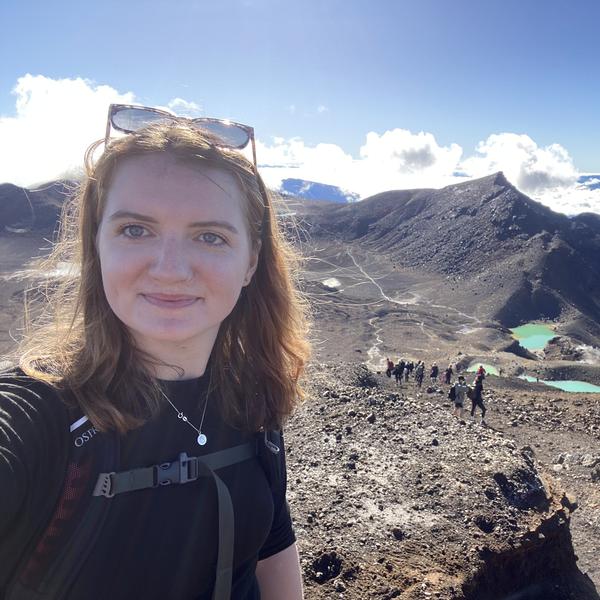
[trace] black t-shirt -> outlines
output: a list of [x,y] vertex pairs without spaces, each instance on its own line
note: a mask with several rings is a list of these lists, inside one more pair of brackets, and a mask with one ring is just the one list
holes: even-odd
[[[116,496],[108,501],[112,504],[90,555],[84,563],[68,595],[69,599],[173,598],[207,600],[211,597],[218,546],[217,502],[214,482],[209,478],[201,478],[191,483],[141,490]],[[5,586],[12,557],[22,551],[36,519],[49,514],[48,505],[41,510],[29,496],[43,492],[44,483],[64,479],[64,458],[71,440],[69,417],[64,407],[53,393],[36,383],[34,394],[29,383],[0,379],[0,491],[0,591]],[[272,492],[261,463],[255,458],[219,470],[219,475],[230,491],[235,517],[232,599],[257,600],[260,596],[255,576],[256,562],[289,547],[295,539],[285,498],[285,476],[281,478],[279,489]],[[202,430],[208,440],[205,446],[197,446],[197,434],[167,403],[155,418],[120,439],[120,471],[174,461],[182,451],[193,457],[210,453],[255,439],[253,434],[241,432],[225,424],[219,414],[217,393],[209,398]],[[200,424],[205,399],[206,379],[198,379],[163,383],[172,403],[196,426]],[[87,423],[79,426],[83,434],[91,426]],[[45,504],[55,505],[57,499],[49,497]]]

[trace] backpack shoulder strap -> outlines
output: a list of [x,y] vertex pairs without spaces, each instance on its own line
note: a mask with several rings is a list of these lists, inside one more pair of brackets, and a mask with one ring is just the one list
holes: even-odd
[[93,498],[92,492],[98,472],[117,470],[119,458],[119,442],[117,434],[98,432],[78,408],[69,408],[70,422],[70,449],[66,472],[61,491],[52,516],[42,533],[21,562],[7,590],[5,600],[59,600],[67,593],[81,566],[92,550],[111,505],[100,498]]
[[259,460],[268,479],[272,492],[274,492],[280,488],[282,482],[284,465],[283,448],[283,436],[281,430],[266,430],[257,434],[257,449]]

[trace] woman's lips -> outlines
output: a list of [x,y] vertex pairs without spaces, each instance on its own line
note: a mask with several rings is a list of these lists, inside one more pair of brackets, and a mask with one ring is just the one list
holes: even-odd
[[154,294],[142,294],[143,298],[153,305],[163,308],[169,308],[173,309],[178,308],[183,308],[194,304],[199,298],[194,296],[182,295]]

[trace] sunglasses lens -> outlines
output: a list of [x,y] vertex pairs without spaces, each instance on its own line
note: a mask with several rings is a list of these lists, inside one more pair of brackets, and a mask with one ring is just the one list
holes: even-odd
[[[144,107],[119,107],[111,116],[111,124],[114,129],[126,133],[132,133],[150,125],[158,123],[176,121],[178,117],[151,110]],[[196,127],[206,132],[215,138],[215,143],[227,147],[239,149],[246,147],[250,140],[250,134],[248,130],[233,122],[199,118],[191,120]]]
[[112,126],[116,129],[127,133],[136,131],[151,124],[168,121],[170,119],[165,115],[147,110],[143,108],[127,107],[119,110],[112,115]]
[[244,129],[236,124],[225,121],[211,121],[199,119],[194,121],[195,126],[207,132],[218,139],[223,146],[228,146],[234,148],[244,148],[248,143],[250,139],[248,131]]

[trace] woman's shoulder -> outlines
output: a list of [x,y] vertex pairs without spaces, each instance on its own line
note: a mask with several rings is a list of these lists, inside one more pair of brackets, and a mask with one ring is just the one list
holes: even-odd
[[14,368],[0,372],[0,421],[15,423],[23,423],[32,426],[44,423],[49,427],[57,426],[62,427],[69,419],[67,406],[57,388],[39,379],[29,376],[19,368]]
[[21,523],[24,518],[22,508],[26,503],[33,502],[32,498],[39,499],[42,504],[47,501],[49,490],[54,490],[63,477],[69,453],[69,416],[66,404],[62,402],[59,392],[49,384],[28,375],[18,369],[0,372],[0,490],[0,539],[15,518]]

